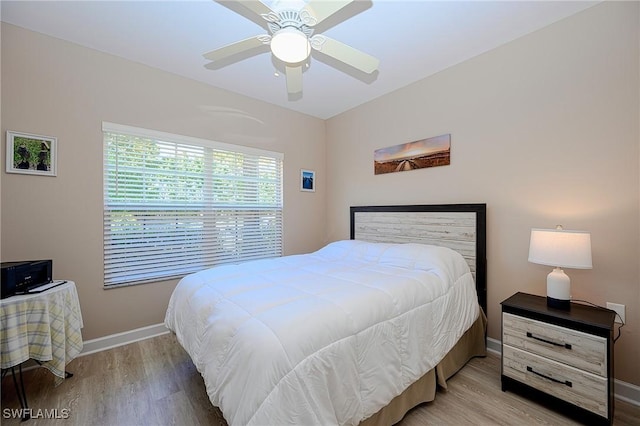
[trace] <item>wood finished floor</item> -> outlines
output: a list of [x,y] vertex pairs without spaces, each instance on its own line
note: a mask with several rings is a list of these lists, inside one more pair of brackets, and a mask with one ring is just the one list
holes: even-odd
[[[6,418],[6,409],[20,408],[10,373],[2,381],[0,424],[7,425],[37,426],[42,425],[86,426],[91,425],[123,426],[136,425],[219,425],[218,415],[209,402],[202,379],[189,358],[171,334],[158,337],[75,359],[67,367],[75,375],[55,388],[53,375],[41,367],[24,373],[29,405],[33,413],[43,415],[45,410],[57,409],[59,417],[64,415],[63,409],[67,409],[68,419],[54,419],[34,418],[23,424],[19,419]],[[421,405],[408,413],[399,426],[435,425],[572,425],[577,424],[563,416],[509,392],[502,392],[500,386],[500,362],[498,356],[491,354],[485,358],[474,358],[449,382],[449,391],[439,391],[434,402]],[[615,425],[640,425],[640,407],[616,400]]]

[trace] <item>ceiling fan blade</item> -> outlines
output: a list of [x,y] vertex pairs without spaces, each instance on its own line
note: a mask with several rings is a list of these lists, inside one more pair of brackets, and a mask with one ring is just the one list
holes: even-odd
[[286,66],[285,68],[286,78],[287,90],[289,94],[296,94],[302,92],[302,66],[292,67]]
[[215,0],[219,3],[227,7],[231,8],[235,8],[235,6],[239,5],[255,14],[259,17],[264,14],[269,14],[273,10],[261,1],[255,0],[229,1],[230,0]]
[[338,11],[345,7],[355,0],[312,0],[304,6],[300,11],[302,19],[306,21],[305,23],[310,26],[315,26]]
[[312,43],[312,45],[315,49],[352,67],[368,74],[370,74],[377,70],[380,61],[374,57],[345,44],[325,36],[317,35],[312,38],[322,40],[320,43]]
[[203,57],[213,62],[217,62],[230,57],[262,46],[266,43],[260,40],[264,37],[262,36],[256,36],[230,44],[204,54]]

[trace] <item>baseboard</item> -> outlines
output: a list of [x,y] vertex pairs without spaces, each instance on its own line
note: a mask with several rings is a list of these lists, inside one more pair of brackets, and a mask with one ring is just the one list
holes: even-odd
[[640,407],[640,387],[633,384],[629,383],[616,379],[614,379],[614,390],[615,398],[621,401],[623,401]]
[[496,355],[501,356],[501,341],[488,337],[487,338],[487,351],[488,351]]
[[150,338],[169,333],[169,331],[162,323],[153,325],[132,330],[126,332],[118,333],[94,339],[88,340],[83,342],[83,349],[79,356],[83,356],[102,351],[125,345]]
[[[640,406],[640,387],[614,378],[614,394],[616,399],[622,401],[638,406]],[[501,341],[493,338],[487,337],[487,351],[499,356],[501,356]]]

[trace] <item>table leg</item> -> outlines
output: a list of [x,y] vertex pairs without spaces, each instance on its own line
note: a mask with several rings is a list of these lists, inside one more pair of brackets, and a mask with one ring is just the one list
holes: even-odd
[[17,378],[16,380],[15,366],[11,368],[13,380],[18,398],[20,402],[22,410],[22,421],[30,420],[30,413],[28,409],[28,405],[27,401],[25,388],[23,380],[22,368],[22,364],[19,364],[18,369],[19,367],[20,382],[20,386],[18,383]]
[[[30,420],[30,412],[27,401],[26,392],[23,379],[22,364],[18,364],[18,369],[19,381],[16,376],[15,366],[10,368],[17,396],[19,400],[22,410],[22,421]],[[73,377],[73,373],[65,370],[65,378]],[[2,378],[3,380],[9,369],[2,369]],[[39,365],[42,365],[42,362],[35,360]]]

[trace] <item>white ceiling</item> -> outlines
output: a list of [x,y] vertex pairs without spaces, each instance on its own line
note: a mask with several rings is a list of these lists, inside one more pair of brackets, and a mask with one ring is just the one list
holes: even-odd
[[[223,4],[210,0],[179,1],[10,1],[2,0],[0,13],[2,21],[141,63],[316,117],[326,119],[473,57],[594,5],[600,1],[410,1],[392,0],[356,1],[322,23],[317,31],[380,59],[379,72],[368,81],[344,66],[334,63],[314,52],[309,68],[304,71],[302,98],[289,101],[284,76],[274,77],[276,65],[268,51],[215,70],[205,69],[204,53],[234,42],[267,32],[260,19],[250,20],[251,14],[236,4]],[[264,0],[272,7],[292,1]],[[295,0],[294,9],[299,9],[301,0]]]

